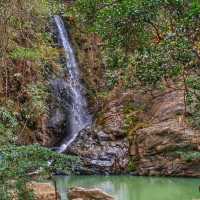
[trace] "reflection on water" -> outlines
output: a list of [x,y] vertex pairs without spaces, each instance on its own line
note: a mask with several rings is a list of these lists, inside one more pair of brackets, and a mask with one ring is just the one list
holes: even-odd
[[200,193],[198,190],[200,183],[200,179],[176,178],[162,178],[144,177],[122,176],[73,176],[69,177],[56,177],[58,189],[62,196],[62,200],[67,200],[66,192],[67,188],[78,186],[92,188],[96,187],[102,189],[110,194],[115,197],[116,200],[200,200]]

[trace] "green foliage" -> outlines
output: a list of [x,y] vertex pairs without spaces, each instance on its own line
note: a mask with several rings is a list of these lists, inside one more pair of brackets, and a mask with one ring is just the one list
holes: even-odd
[[194,160],[199,160],[200,158],[200,152],[196,151],[177,151],[176,154],[182,157],[185,161],[190,162],[192,162]]
[[188,41],[184,38],[183,39],[178,37],[174,35],[172,39],[167,39],[159,44],[153,45],[150,47],[145,49],[141,52],[138,52],[138,53],[135,59],[137,64],[136,75],[141,82],[148,85],[154,85],[154,86],[158,83],[164,78],[173,78],[181,75],[185,67],[189,66],[191,61],[193,60],[195,56],[191,50],[192,50],[192,48]]
[[7,124],[11,127],[16,127],[18,124],[16,119],[14,115],[7,110],[6,108],[2,107],[0,107],[0,115],[1,121],[5,123],[6,124]]
[[119,68],[119,67],[122,68],[127,68],[128,62],[128,57],[123,55],[123,51],[120,49],[118,49],[108,48],[106,52],[105,53],[106,57],[105,55],[105,61],[107,64],[108,69],[113,70],[115,70]]
[[191,22],[192,23],[193,23],[197,20],[194,18],[199,18],[200,10],[200,4],[199,0],[193,0],[192,2],[191,0],[190,6],[186,14],[184,19],[186,22],[187,23]]
[[141,103],[141,105],[137,105],[132,102],[128,102],[125,106],[124,104],[123,112],[124,116],[124,127],[123,127],[126,132],[128,139],[130,139],[130,141],[133,141],[134,136],[137,130],[140,129],[147,127],[148,127],[148,123],[142,120],[142,119],[138,117],[139,113],[144,111],[144,107]]
[[[95,32],[99,34],[109,46],[116,48],[116,47],[124,49],[125,53],[128,51],[137,49],[139,50],[144,49],[142,56],[147,56],[147,51],[151,51],[152,56],[162,59],[162,55],[166,58],[172,49],[172,47],[177,54],[177,59],[185,58],[188,56],[184,54],[186,50],[191,51],[191,48],[186,47],[185,44],[189,43],[188,38],[183,37],[186,33],[182,22],[188,15],[194,17],[198,14],[199,2],[195,0],[191,1],[185,1],[179,0],[175,1],[165,0],[167,1],[157,0],[143,0],[141,1],[135,0],[109,1],[111,0],[97,1],[99,0],[90,1],[78,0],[76,6],[83,23],[88,23],[89,19],[93,21],[89,24]],[[152,46],[152,37],[157,37],[163,44],[156,46],[156,44]],[[153,63],[151,71],[157,74],[158,68]],[[157,64],[162,64],[162,60],[158,60]],[[110,49],[111,55],[114,49]],[[164,74],[161,72],[160,77]],[[155,77],[156,81],[159,77]],[[155,79],[151,80],[155,83]],[[170,26],[169,22],[173,23]],[[119,64],[118,67],[122,67]]]
[[[80,164],[78,158],[57,153],[45,148],[38,145],[22,146],[17,146],[9,145],[4,147],[1,147],[0,152],[0,191],[1,197],[4,196],[5,200],[9,194],[11,198],[11,195],[13,190],[17,192],[19,199],[32,199],[32,195],[27,187],[27,183],[31,181],[32,179],[29,174],[36,171],[38,176],[49,176],[53,172],[57,170],[63,171],[67,174],[72,173],[77,165]],[[53,161],[51,165],[49,165],[49,161]],[[9,184],[12,182],[14,184]]]
[[199,100],[199,92],[197,88],[198,82],[197,80],[191,82],[191,78],[194,74],[199,73],[199,52],[200,48],[199,44],[200,2],[199,0],[142,0],[123,0],[119,1],[109,0],[105,0],[101,1],[97,0],[90,1],[78,0],[75,7],[77,12],[75,16],[91,31],[96,33],[103,41],[104,60],[106,66],[107,84],[111,90],[118,82],[118,80],[123,80],[126,88],[143,86],[141,90],[149,91],[155,89],[161,89],[174,86],[179,90],[184,90],[184,98],[186,104],[186,97],[189,105],[185,111],[185,117],[188,111],[193,119],[193,124],[199,124],[200,117],[198,113],[200,113]]
[[76,7],[75,5],[76,11],[76,13],[81,21],[86,25],[87,25],[87,27],[91,28],[94,23],[95,23],[97,14],[98,14],[99,9],[98,6],[99,3],[103,3],[107,1],[103,0],[88,0],[86,1],[82,0],[78,0],[80,1],[76,1]]
[[23,48],[21,47],[19,48],[17,48],[10,53],[11,58],[17,60],[33,60],[31,61],[38,60],[40,57],[40,55],[38,51],[34,49]]
[[105,74],[107,81],[107,87],[108,89],[112,89],[116,84],[118,81],[119,76],[118,75],[118,71],[117,70],[113,71],[115,70],[107,70]]
[[200,92],[200,79],[199,77],[195,75],[192,75],[187,78],[187,83],[188,89],[187,98],[188,112],[190,113],[190,117],[189,119],[191,123],[194,126],[199,128],[200,126]]
[[51,13],[49,14],[54,15],[59,14],[63,12],[65,8],[64,7],[63,1],[61,0],[46,0],[46,5],[49,11],[48,10],[48,14]]
[[130,103],[128,105],[124,105],[126,106],[124,107],[123,112],[125,116],[124,127],[127,131],[129,134],[129,130],[130,132],[132,128],[134,128],[139,121],[137,115],[138,108],[136,108],[136,106]]
[[27,92],[28,94],[31,98],[31,102],[35,112],[36,110],[39,115],[40,113],[40,115],[48,112],[48,108],[46,103],[47,99],[47,98],[49,94],[48,87],[47,89],[46,85],[39,83],[35,83],[37,84],[31,84],[27,86]]
[[129,158],[128,167],[128,172],[132,172],[136,170],[136,167],[134,162],[132,158]]
[[[112,5],[107,7],[106,9],[102,9],[99,13],[96,20],[95,29],[99,34],[107,43],[113,47],[122,47],[126,49],[129,48],[135,48],[130,45],[133,45],[135,39],[139,38],[139,34],[140,34],[144,32],[142,23],[136,23],[140,21],[140,18],[138,18],[138,10],[134,9],[133,8],[133,3],[130,2],[132,1],[122,1],[116,5]],[[129,20],[132,19],[134,20]]]
[[125,49],[125,51],[129,50],[134,49],[141,46],[143,42],[149,45],[148,41],[153,33],[156,27],[156,23],[161,10],[165,9],[164,13],[169,11],[173,16],[171,17],[178,17],[181,13],[181,9],[186,3],[182,1],[175,1],[143,0],[125,0],[119,1],[105,0],[101,1],[97,0],[90,1],[78,0],[76,4],[77,14],[80,18],[83,23],[87,24],[105,40],[110,46],[115,47],[121,47]]
[[4,107],[0,107],[0,146],[6,143],[11,143],[15,142],[16,138],[15,134],[17,130],[19,125],[17,119],[15,115],[6,108]]
[[[62,67],[59,64],[59,49],[54,44],[52,34],[47,33],[50,28],[52,15],[61,13],[63,9],[63,2],[59,0],[54,1],[50,0],[19,0],[16,4],[16,0],[2,0],[0,3],[0,10],[1,26],[0,33],[1,37],[0,46],[0,52],[1,56],[0,63],[0,83],[1,95],[0,99],[1,105],[7,109],[12,115],[13,113],[18,126],[12,128],[11,124],[0,120],[0,131],[2,138],[1,142],[13,142],[20,138],[24,138],[22,134],[31,136],[34,127],[35,132],[41,125],[42,115],[46,114],[48,109],[47,100],[49,94],[48,92],[46,80],[51,76],[59,74]],[[9,101],[13,101],[13,106],[8,108],[7,104]],[[30,142],[30,141],[27,136],[26,138],[25,144]]]
[[[66,156],[66,155],[54,152],[49,149],[39,146],[41,145],[34,144],[36,145],[20,146],[16,146],[10,145],[3,147],[1,147],[0,151],[1,157],[0,168],[1,174],[0,172],[1,177],[3,177],[14,178],[15,176],[20,177],[26,175],[30,172],[32,172],[41,168],[45,169],[40,172],[42,174],[47,174],[52,172],[56,170],[64,170],[67,174],[71,173],[78,163],[78,159],[76,157],[70,156]],[[49,166],[48,160],[49,161],[51,160],[54,162]]]

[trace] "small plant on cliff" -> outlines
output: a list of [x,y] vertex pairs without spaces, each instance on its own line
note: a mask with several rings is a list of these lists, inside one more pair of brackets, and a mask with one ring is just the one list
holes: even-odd
[[189,150],[187,151],[177,151],[176,154],[178,155],[184,160],[188,162],[192,162],[193,160],[195,160],[193,161],[200,160],[200,152],[196,151]]
[[132,172],[136,170],[136,167],[133,159],[131,158],[129,158],[128,167],[128,172]]
[[5,107],[0,107],[0,146],[5,144],[6,143],[12,143],[16,142],[15,132],[18,130],[19,126],[16,116]]

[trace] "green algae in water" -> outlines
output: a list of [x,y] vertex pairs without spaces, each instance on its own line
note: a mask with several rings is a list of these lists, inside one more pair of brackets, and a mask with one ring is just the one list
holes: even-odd
[[186,178],[164,178],[145,177],[123,176],[78,176],[64,177],[56,177],[58,189],[62,196],[62,200],[66,200],[67,198],[66,193],[68,188],[78,186],[89,188],[93,188],[95,187],[103,189],[106,192],[112,195],[117,200],[200,200],[200,194],[199,189],[200,183],[200,179]]

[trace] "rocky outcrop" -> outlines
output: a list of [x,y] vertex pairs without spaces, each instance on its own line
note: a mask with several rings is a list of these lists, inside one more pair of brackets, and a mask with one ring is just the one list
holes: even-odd
[[[84,163],[85,168],[81,173],[93,174],[95,173],[108,174],[127,173],[128,171],[132,171],[136,174],[141,175],[154,175],[177,176],[181,176],[200,177],[200,170],[199,166],[200,160],[200,131],[191,128],[184,116],[185,109],[183,92],[178,90],[174,91],[168,91],[149,101],[148,107],[149,109],[144,114],[146,115],[144,119],[148,121],[147,126],[136,130],[131,140],[127,140],[126,135],[122,130],[123,115],[119,114],[115,122],[115,117],[122,107],[121,103],[114,101],[106,113],[107,119],[107,124],[99,131],[92,129],[88,129],[81,132],[79,136],[70,147],[68,152],[80,156]],[[138,102],[136,97],[131,97],[132,101]],[[120,123],[116,123],[119,119]],[[139,103],[144,103],[140,101]]]
[[68,196],[69,200],[114,200],[114,198],[108,194],[99,189],[96,188],[92,189],[87,189],[79,187],[74,187],[76,188],[71,188],[68,193]]
[[79,156],[83,159],[85,169],[82,173],[92,174],[97,173],[103,174],[120,173],[124,172],[127,168],[129,155],[128,148],[129,150],[129,144],[127,139],[117,139],[112,135],[110,135],[102,131],[96,131],[91,129],[83,130],[68,150],[68,153],[74,154]]
[[59,192],[56,192],[54,187],[49,183],[44,183],[32,182],[29,184],[29,188],[35,193],[36,197],[37,200],[59,200],[61,199],[59,194],[57,193]]
[[184,102],[184,94],[182,90],[177,90],[173,91],[167,91],[166,93],[162,94],[161,94],[153,100],[153,101],[149,114],[151,117],[151,122],[155,124],[160,122],[170,120],[168,119],[173,119],[184,114],[185,109]]
[[64,78],[62,79],[58,79],[52,80],[50,81],[51,95],[49,98],[49,111],[48,116],[44,116],[41,121],[40,127],[34,135],[37,142],[44,146],[49,147],[55,146],[55,145],[59,144],[61,140],[65,137],[68,132],[69,128],[69,110],[70,96],[67,82]]
[[129,142],[123,129],[123,105],[120,103],[125,101],[125,99],[130,99],[130,95],[125,94],[120,98],[120,102],[116,100],[110,101],[106,108],[106,111],[103,116],[104,125],[99,127],[94,127],[86,129],[81,131],[79,135],[73,143],[68,149],[68,153],[74,154],[80,156],[82,159],[84,164],[84,168],[80,173],[93,174],[111,174],[126,173],[129,160]]
[[154,103],[151,110],[152,121],[151,126],[138,130],[135,136],[135,139],[130,149],[130,154],[134,160],[136,164],[137,171],[139,175],[156,175],[179,176],[187,176],[200,177],[200,170],[199,166],[200,162],[200,132],[189,127],[186,122],[183,116],[184,108],[183,97],[183,93],[179,92],[173,91],[155,99]]
[[45,146],[52,146],[57,144],[68,134],[69,126],[69,118],[68,120],[69,114],[69,108],[70,96],[67,82],[64,78],[62,79],[56,79],[51,81],[51,86],[52,94],[51,101],[49,107],[49,117],[46,124],[46,132],[48,132],[48,136],[50,136],[48,142],[45,143]]
[[[179,121],[175,120],[167,120],[169,121],[159,123],[147,128],[142,129],[138,131],[134,147],[135,149],[132,150],[132,156],[136,156],[138,160],[137,168],[139,175],[156,175],[185,176],[189,176],[200,177],[200,167],[199,169],[200,158],[192,158],[193,155],[200,150],[200,134],[196,131],[182,125]],[[189,159],[190,155],[192,157]]]
[[[128,141],[121,131],[122,124],[113,122],[100,131],[89,129],[82,131],[69,149],[70,153],[81,156],[86,170],[81,172],[91,174],[96,173],[107,174],[126,173],[127,171],[134,170],[134,174],[145,175],[187,176],[191,176],[195,177],[200,176],[200,170],[199,166],[200,160],[200,132],[191,128],[186,122],[186,120],[183,115],[185,111],[183,92],[178,90],[176,91],[169,91],[152,100],[147,113],[146,111],[146,119],[148,119],[148,127],[137,129],[134,135],[132,141]],[[116,110],[116,102],[111,110]],[[110,120],[114,120],[111,115]],[[117,106],[121,107],[121,103]],[[118,130],[115,131],[115,126]]]
[[[103,112],[103,114],[99,123],[103,126],[101,128],[107,133],[114,135],[116,137],[126,137],[127,135],[127,129],[125,124],[126,116],[125,112],[126,112],[128,106],[130,106],[130,105],[136,109],[145,106],[147,101],[149,101],[149,95],[143,95],[139,93],[134,92],[133,90],[129,90],[125,92],[122,92],[122,90],[119,84],[119,86],[113,89],[107,100],[107,102],[105,106]],[[140,112],[137,112],[137,118],[141,118],[141,116],[143,120],[145,117],[143,114],[142,117]]]

